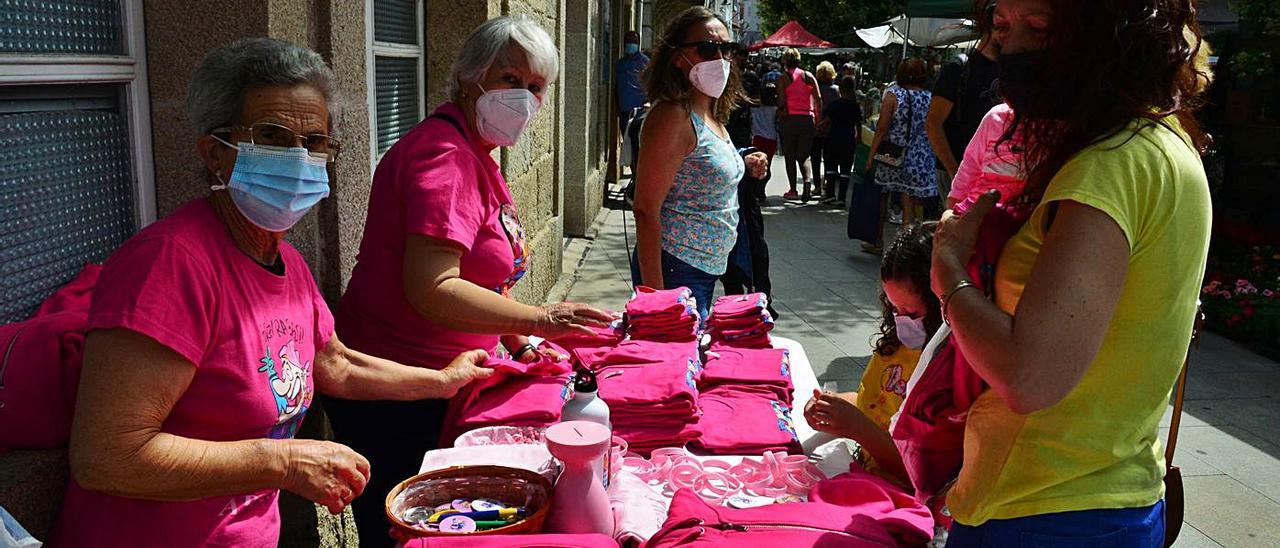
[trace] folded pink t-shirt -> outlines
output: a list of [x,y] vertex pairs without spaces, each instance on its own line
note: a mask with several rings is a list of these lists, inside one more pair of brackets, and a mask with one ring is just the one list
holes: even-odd
[[[360,251],[337,314],[337,324],[345,343],[354,349],[407,364],[441,369],[461,352],[478,348],[492,351],[498,344],[499,336],[463,332],[429,321],[416,311],[405,297],[403,274],[407,236],[419,235],[450,242],[462,250],[459,277],[484,288],[506,295],[528,266],[524,238],[506,181],[494,159],[444,119],[428,118],[404,136],[383,156],[374,175]],[[465,119],[459,107],[445,102],[432,114],[454,118],[466,130]]]
[[729,318],[758,315],[766,310],[768,303],[767,297],[761,292],[741,295],[726,295],[719,298],[715,301],[711,314],[712,318]]
[[640,316],[670,314],[678,315],[685,314],[697,314],[691,290],[685,287],[663,290],[659,290],[644,286],[637,286],[635,295],[628,302],[625,309],[628,316],[636,317]]
[[[207,200],[198,198],[133,237],[109,258],[93,293],[89,319],[90,330],[122,328],[150,337],[193,365],[195,375],[161,426],[161,431],[183,437],[213,441],[293,438],[313,398],[313,359],[333,335],[333,321],[302,256],[285,241],[279,247],[285,275],[273,274],[239,250]],[[50,545],[137,546],[275,546],[279,535],[278,490],[272,489],[179,502],[150,501],[113,496],[82,488],[72,479]]]
[[591,368],[598,368],[616,365],[629,365],[677,361],[683,363],[691,359],[700,362],[697,344],[693,342],[677,342],[671,343],[632,339],[623,342],[612,348],[605,348],[579,352],[578,356],[584,366]]
[[702,413],[699,424],[702,436],[690,443],[690,449],[701,452],[726,455],[757,454],[770,450],[781,450],[792,454],[802,452],[791,414],[791,408],[769,389],[740,385],[721,385],[708,389],[699,396],[698,405]]
[[790,391],[792,387],[790,353],[784,349],[747,349],[718,346],[705,352],[707,356],[702,374],[702,385],[707,387],[722,384],[757,384],[777,386]]
[[568,363],[544,358],[528,364],[509,359],[491,358],[485,364],[496,372],[487,379],[464,387],[449,403],[441,436],[441,446],[450,447],[455,438],[465,432],[485,426],[546,426],[559,420],[564,402],[570,397],[570,367]]

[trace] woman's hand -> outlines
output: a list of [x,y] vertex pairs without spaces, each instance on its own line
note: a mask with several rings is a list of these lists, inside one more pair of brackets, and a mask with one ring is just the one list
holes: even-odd
[[993,208],[999,197],[998,191],[992,190],[981,195],[975,203],[962,215],[957,215],[951,210],[945,211],[937,227],[934,237],[931,271],[931,283],[933,292],[941,298],[966,276],[966,267],[976,245],[979,229],[987,213]]
[[346,446],[332,442],[315,440],[290,440],[287,452],[286,473],[280,487],[325,507],[333,514],[338,514],[357,497],[362,493],[370,478],[370,465],[366,459]]
[[465,352],[458,356],[444,368],[440,372],[442,378],[441,393],[441,398],[445,399],[452,398],[462,388],[474,381],[485,379],[493,374],[493,370],[482,366],[487,362],[489,355],[485,350],[476,349]]
[[617,314],[592,307],[582,303],[564,302],[539,306],[542,317],[538,322],[532,335],[538,336],[551,340],[575,334],[586,335],[595,335],[589,327],[602,327],[617,319]]
[[806,410],[806,419],[816,430],[856,440],[867,439],[870,434],[878,433],[881,429],[861,410],[855,406],[857,392],[835,394],[831,393],[816,393]]
[[744,159],[749,176],[758,179],[764,178],[767,173],[769,168],[767,155],[763,152],[757,151],[745,156]]
[[870,154],[869,154],[864,168],[864,172],[871,173],[873,169],[874,165],[874,151]]
[[826,393],[815,390],[814,396],[806,406],[804,414],[806,421],[816,430],[856,440],[867,439],[869,433],[881,430],[878,426],[855,405],[857,393],[853,392],[836,394]]

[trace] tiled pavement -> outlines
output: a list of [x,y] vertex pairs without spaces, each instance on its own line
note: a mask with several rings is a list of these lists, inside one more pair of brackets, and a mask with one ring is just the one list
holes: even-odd
[[[1280,365],[1213,334],[1206,334],[1200,350],[1193,356],[1176,462],[1183,468],[1187,501],[1186,518],[1177,547],[1280,547]],[[840,209],[814,204],[784,203],[780,197],[787,187],[781,164],[775,162],[765,215],[775,302],[781,317],[775,332],[803,343],[820,381],[836,380],[841,390],[854,390],[870,354],[870,341],[879,318],[878,257],[862,253],[845,235],[845,213]],[[564,288],[570,299],[620,310],[631,290],[627,251],[634,221],[629,212],[614,210],[603,213],[594,239],[567,241]]]

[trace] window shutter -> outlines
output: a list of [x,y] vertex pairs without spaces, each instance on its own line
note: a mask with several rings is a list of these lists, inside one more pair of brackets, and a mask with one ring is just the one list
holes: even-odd
[[419,107],[418,58],[376,57],[377,142],[378,152],[383,153],[419,122]]
[[30,107],[39,101],[25,101],[28,112],[0,114],[0,295],[0,324],[27,319],[46,296],[71,280],[87,262],[102,262],[132,234],[135,226],[133,182],[128,129],[122,115],[113,111],[69,109],[42,110]]
[[12,53],[61,54],[87,54],[100,55],[123,54],[123,27],[120,0],[0,0],[0,52]]
[[374,41],[418,46],[417,0],[376,0],[374,4]]

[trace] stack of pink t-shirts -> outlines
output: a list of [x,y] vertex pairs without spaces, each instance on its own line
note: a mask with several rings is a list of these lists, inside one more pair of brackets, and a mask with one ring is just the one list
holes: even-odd
[[579,348],[597,348],[614,346],[623,340],[625,333],[620,320],[614,322],[607,326],[599,327],[586,327],[594,333],[590,335],[577,333],[556,339],[555,343],[571,352]]
[[606,352],[587,353],[580,351],[575,354],[583,366],[596,371],[600,396],[610,406],[610,416],[615,435],[627,440],[632,451],[645,454],[657,447],[680,446],[699,435],[695,425],[698,415],[696,386],[702,369],[696,342],[675,343],[629,340]]
[[697,340],[700,323],[695,300],[690,290],[684,287],[668,290],[657,290],[643,286],[638,286],[635,295],[626,305],[626,330],[629,337],[633,339],[662,342],[681,342]]
[[699,437],[688,444],[691,450],[702,453],[725,455],[758,454],[768,451],[782,451],[799,454],[802,450],[791,414],[791,406],[779,397],[775,389],[767,386],[737,384],[713,386],[701,393],[698,399],[698,406],[702,413],[698,423]]
[[747,385],[772,390],[782,402],[789,406],[792,402],[793,387],[790,370],[790,354],[788,350],[769,348],[739,348],[717,344],[706,351],[706,358],[699,386],[703,391],[718,386],[734,386]]
[[559,421],[563,405],[569,395],[569,374],[571,367],[568,362],[543,358],[528,364],[508,359],[490,358],[484,366],[494,369],[495,373],[487,379],[468,385],[450,400],[441,437],[441,447],[450,447],[457,436],[474,429],[489,426],[547,426]]
[[743,295],[729,295],[721,297],[714,304],[707,325],[713,344],[720,344],[742,348],[770,348],[772,344],[768,333],[774,328],[774,322],[767,310],[768,300],[762,292]]

